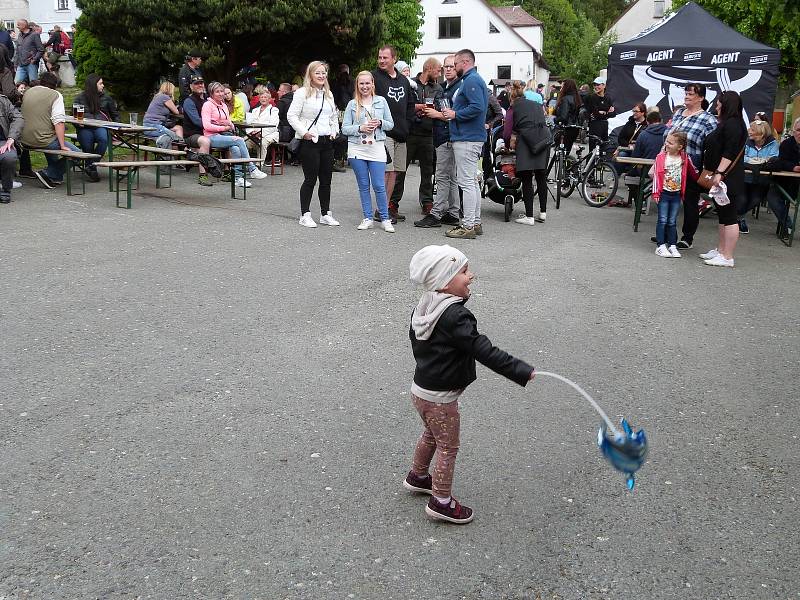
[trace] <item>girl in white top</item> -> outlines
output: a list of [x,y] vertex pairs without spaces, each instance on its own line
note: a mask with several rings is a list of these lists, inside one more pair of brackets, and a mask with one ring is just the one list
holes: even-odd
[[318,194],[321,214],[320,223],[331,226],[341,225],[333,218],[330,208],[331,181],[333,169],[333,141],[339,130],[338,115],[328,81],[328,65],[321,61],[313,61],[308,66],[305,76],[303,86],[294,93],[292,102],[287,112],[287,120],[295,131],[295,138],[300,140],[299,156],[304,174],[304,181],[300,189],[301,217],[299,223],[308,228],[318,227],[310,212],[311,197],[318,179],[319,183]]
[[270,126],[259,129],[247,129],[248,134],[260,137],[261,141],[261,156],[266,156],[269,145],[278,142],[279,135],[278,135],[279,113],[278,109],[271,104],[271,93],[266,87],[258,94],[259,104],[249,112],[247,113],[246,118],[247,123],[258,123]]
[[386,130],[392,129],[394,124],[387,102],[383,97],[374,95],[375,86],[372,74],[367,71],[361,71],[356,78],[355,98],[349,102],[344,112],[342,132],[348,136],[348,158],[357,181],[362,206],[363,220],[357,229],[366,230],[373,226],[373,210],[370,189],[370,182],[374,190],[383,228],[387,232],[393,233],[395,230],[390,219],[384,180],[387,153],[384,144]]

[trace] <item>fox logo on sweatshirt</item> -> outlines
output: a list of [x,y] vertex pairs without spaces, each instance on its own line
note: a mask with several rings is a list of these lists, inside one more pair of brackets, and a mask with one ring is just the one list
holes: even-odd
[[387,97],[395,101],[396,102],[400,102],[405,96],[405,90],[403,86],[393,87],[389,85],[387,92]]

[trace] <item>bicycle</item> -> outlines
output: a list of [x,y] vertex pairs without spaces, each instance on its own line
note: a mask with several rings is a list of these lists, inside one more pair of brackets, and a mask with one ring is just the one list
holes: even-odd
[[[567,155],[563,140],[564,129],[569,128],[585,129],[578,126],[568,125],[555,129],[554,138],[559,140],[554,153],[549,162],[547,169],[548,180],[555,183],[556,191],[555,195],[556,209],[560,208],[561,197],[569,197],[578,185],[584,200],[590,207],[604,207],[614,196],[618,187],[618,176],[610,160],[600,153],[604,143],[599,137],[589,134],[587,139],[596,143],[594,149],[584,156],[580,156],[585,148],[579,146],[576,151],[576,158]],[[551,177],[555,167],[555,178]]]

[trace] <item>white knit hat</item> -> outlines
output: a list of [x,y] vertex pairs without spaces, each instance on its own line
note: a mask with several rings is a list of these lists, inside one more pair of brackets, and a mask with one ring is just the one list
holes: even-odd
[[439,290],[446,286],[467,262],[467,257],[459,250],[448,245],[430,245],[421,249],[412,257],[409,268],[411,281],[418,285],[422,285],[426,291],[432,291]]
[[404,61],[400,60],[395,63],[395,67],[397,71],[401,71],[406,68],[410,68],[410,65]]

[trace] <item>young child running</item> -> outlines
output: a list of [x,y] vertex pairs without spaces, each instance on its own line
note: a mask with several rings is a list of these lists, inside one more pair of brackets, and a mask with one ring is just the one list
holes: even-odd
[[[474,277],[467,264],[467,257],[457,249],[447,245],[431,245],[419,250],[410,262],[410,279],[425,290],[412,315],[409,334],[416,365],[411,391],[412,401],[424,424],[424,430],[416,445],[411,470],[402,484],[407,490],[432,495],[424,511],[432,518],[458,524],[469,523],[474,517],[473,511],[452,497],[451,492],[456,456],[459,448],[460,418],[458,400],[468,385],[476,379],[476,360],[498,373],[523,386],[536,375],[533,367],[493,346],[489,339],[478,332],[474,315],[464,305],[470,294],[469,287]],[[432,476],[428,471],[435,453],[436,459]]]
[[655,254],[661,257],[680,258],[681,256],[676,246],[677,240],[677,216],[685,194],[687,176],[697,180],[696,169],[686,153],[687,135],[682,131],[676,131],[667,135],[663,149],[657,156],[651,172],[653,178],[652,197],[658,208],[658,216],[656,228],[656,238],[657,246]]

